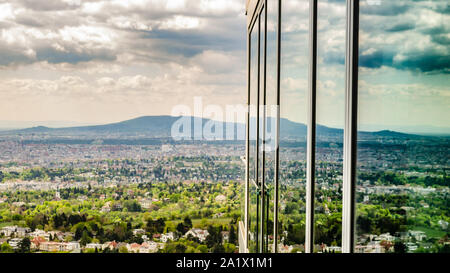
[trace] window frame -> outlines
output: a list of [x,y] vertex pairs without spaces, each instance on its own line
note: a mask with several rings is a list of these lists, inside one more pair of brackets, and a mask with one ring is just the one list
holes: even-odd
[[[346,42],[345,65],[345,115],[343,153],[343,182],[342,235],[342,253],[353,253],[355,248],[355,218],[356,213],[355,200],[357,152],[357,124],[358,94],[359,6],[359,0],[346,0]],[[314,253],[314,220],[315,168],[316,118],[317,64],[317,20],[318,0],[309,0],[309,66],[308,89],[307,144],[306,203],[305,252]],[[246,6],[247,24],[247,50],[248,62],[247,67],[248,107],[250,107],[250,49],[250,36],[253,25],[260,22],[259,16],[262,9],[267,6],[267,0],[247,0]],[[274,210],[273,249],[276,254],[278,245],[279,187],[279,154],[280,132],[280,116],[278,112],[277,119],[274,182]],[[249,172],[249,119],[250,115],[248,112],[247,120],[246,155],[245,224],[245,252],[248,252],[249,187],[259,185],[250,185]],[[277,105],[280,112],[280,91],[281,27],[282,9],[281,0],[278,0],[277,53]],[[260,29],[258,29],[258,109],[259,109],[260,79]],[[265,8],[265,18],[264,38],[267,39],[267,11]],[[259,136],[259,110],[257,111],[257,143]],[[264,46],[264,70],[266,69],[266,40]],[[257,144],[256,166],[258,168],[258,148]],[[266,80],[264,71],[264,89]]]

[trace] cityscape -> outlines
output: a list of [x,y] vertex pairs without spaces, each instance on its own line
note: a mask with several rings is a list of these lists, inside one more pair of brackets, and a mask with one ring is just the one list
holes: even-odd
[[[103,253],[108,252],[131,253],[177,253],[238,252],[238,223],[242,218],[242,208],[245,174],[245,145],[239,142],[207,141],[178,143],[167,139],[144,145],[134,138],[132,144],[119,144],[128,137],[122,136],[118,144],[104,144],[101,135],[92,141],[91,136],[61,136],[45,133],[5,131],[0,140],[0,243],[2,252],[32,252]],[[357,214],[358,232],[356,252],[373,253],[406,252],[447,252],[450,241],[448,236],[449,155],[449,137],[385,134],[361,133],[358,158]],[[341,253],[342,183],[342,143],[340,134],[320,135],[316,148],[316,228],[315,251],[321,253]],[[304,252],[306,171],[306,149],[304,139],[288,137],[280,142],[280,224],[278,250],[282,253]],[[268,160],[267,173],[268,181],[274,166]],[[268,244],[268,251],[272,251],[273,244]],[[273,243],[273,235],[268,238]]]
[[[297,257],[332,257],[368,253],[389,257],[450,253],[450,27],[450,1],[323,0],[1,0],[0,5],[0,259],[11,256],[68,257],[78,252],[83,258],[99,254],[132,253],[131,257],[183,257],[175,263],[189,273],[190,256],[220,257],[242,269],[242,253],[248,253],[253,268],[274,266],[287,265],[279,257],[290,257],[296,264],[303,264]],[[209,258],[200,262],[211,270],[217,262]],[[252,259],[256,254],[266,254],[270,258]]]

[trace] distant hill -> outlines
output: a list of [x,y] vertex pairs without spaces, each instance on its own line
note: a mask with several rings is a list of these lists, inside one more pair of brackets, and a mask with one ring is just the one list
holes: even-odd
[[[84,126],[57,128],[52,128],[40,126],[17,130],[1,131],[0,135],[28,135],[33,134],[37,135],[60,136],[71,136],[114,137],[136,137],[159,138],[171,137],[172,125],[181,117],[165,116],[145,116],[120,122],[102,125]],[[280,132],[282,139],[288,139],[305,140],[307,133],[307,126],[301,123],[297,123],[284,118],[280,120]],[[359,132],[360,137],[365,138],[413,138],[418,136],[391,131],[384,130],[376,132]],[[342,139],[343,135],[343,129],[333,128],[321,125],[317,125],[316,132],[319,137]],[[185,117],[190,118],[191,124],[191,134],[199,133],[203,126],[208,123],[211,119],[205,119],[194,117]],[[235,127],[235,137],[240,133],[241,140],[245,135],[245,124],[239,123],[225,123],[223,129],[225,135],[229,125]],[[201,123],[202,127],[198,128],[193,126],[196,122]],[[268,132],[272,129],[268,124]]]
[[[6,131],[0,132],[0,134],[6,135],[17,134],[41,134],[65,136],[135,136],[156,137],[154,138],[170,137],[172,126],[181,117],[165,116],[144,116],[133,119],[120,122],[102,125],[82,126],[58,128],[51,128],[43,126],[40,126],[23,129]],[[210,119],[205,119],[194,117],[186,117],[191,119],[191,133],[198,133]],[[232,126],[239,126],[234,129],[240,128],[245,133],[245,124],[228,124]],[[198,128],[193,125],[198,122],[203,126]],[[227,124],[225,123],[225,129]]]

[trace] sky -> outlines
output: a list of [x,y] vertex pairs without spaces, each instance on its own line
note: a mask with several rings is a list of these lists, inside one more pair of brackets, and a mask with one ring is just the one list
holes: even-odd
[[119,121],[145,115],[170,115],[173,106],[180,104],[193,105],[193,97],[201,96],[205,104],[237,104],[246,102],[245,89],[246,82],[245,3],[241,0],[158,0],[98,1],[54,0],[38,1],[26,0],[0,1],[0,121],[50,121],[76,123],[103,123]]
[[[424,1],[416,0],[399,1],[377,0],[370,1],[360,0],[360,8],[358,106],[358,129],[372,131],[384,129],[415,133],[443,133],[450,134],[450,23],[450,3],[445,0]],[[329,126],[343,128],[345,112],[345,55],[346,5],[345,0],[318,0],[318,65],[317,122]],[[309,48],[308,42],[309,18],[308,1],[296,0],[283,0],[282,32],[281,115],[289,119],[300,122],[306,122],[307,104]]]
[[[246,21],[244,0],[85,0],[48,0],[44,1],[22,0],[8,1],[0,0],[0,127],[19,127],[31,124],[53,126],[85,124],[100,124],[125,120],[144,115],[170,115],[173,107],[181,104],[192,106],[194,97],[201,96],[204,104],[231,105],[246,103]],[[360,128],[369,130],[388,129],[429,132],[450,129],[450,33],[449,29],[450,9],[448,1],[413,1],[361,0],[360,60],[359,83]],[[318,75],[318,123],[334,127],[342,127],[344,117],[345,57],[345,0],[319,0]],[[282,116],[298,122],[306,122],[306,97],[308,70],[308,5],[306,0],[283,0],[281,90]],[[268,93],[275,87],[274,58],[276,21],[273,0],[269,0],[268,21]]]

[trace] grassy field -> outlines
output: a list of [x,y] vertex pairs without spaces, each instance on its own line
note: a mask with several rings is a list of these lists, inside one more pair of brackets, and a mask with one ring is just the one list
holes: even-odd
[[413,230],[417,230],[422,231],[426,233],[427,237],[436,238],[443,238],[441,237],[445,236],[446,232],[441,230],[432,229],[427,227],[420,226],[416,226],[416,227],[410,229]]
[[11,226],[15,225],[14,222],[1,222],[0,224],[0,228],[6,227],[7,226]]
[[[213,225],[228,225],[232,219],[233,218],[210,218],[206,219],[192,219],[192,223],[194,227],[201,227],[202,221],[206,221],[206,224]],[[175,226],[179,223],[183,221],[181,220],[175,220],[171,221],[166,221],[167,225],[168,224],[170,223],[175,225]]]

